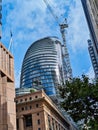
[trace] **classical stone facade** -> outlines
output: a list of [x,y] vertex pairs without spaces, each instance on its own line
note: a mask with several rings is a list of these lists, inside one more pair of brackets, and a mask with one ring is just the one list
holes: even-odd
[[16,111],[14,99],[15,95],[14,80],[14,68],[13,57],[1,43],[0,44],[0,130],[16,130],[16,114],[15,109]]
[[15,100],[16,102],[17,124],[17,130],[76,130],[76,128],[66,119],[64,117],[52,101],[45,93],[43,90],[39,90],[41,91],[38,91],[31,93],[19,96],[17,96]]

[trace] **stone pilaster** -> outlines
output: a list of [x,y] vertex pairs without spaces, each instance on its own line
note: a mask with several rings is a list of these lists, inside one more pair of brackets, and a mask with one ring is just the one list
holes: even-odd
[[23,118],[25,117],[21,116],[19,119],[19,130],[24,130],[24,123]]

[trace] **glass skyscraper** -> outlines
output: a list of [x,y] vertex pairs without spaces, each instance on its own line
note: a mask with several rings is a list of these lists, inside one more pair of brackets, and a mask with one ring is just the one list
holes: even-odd
[[62,47],[61,43],[57,37],[48,37],[39,40],[33,43],[28,49],[25,55],[22,66],[21,74],[20,87],[23,88],[35,88],[37,82],[37,88],[39,85],[39,90],[41,85],[42,88],[43,87],[47,95],[55,95],[56,93],[57,88],[58,84],[62,84],[64,81],[64,72],[62,60]]

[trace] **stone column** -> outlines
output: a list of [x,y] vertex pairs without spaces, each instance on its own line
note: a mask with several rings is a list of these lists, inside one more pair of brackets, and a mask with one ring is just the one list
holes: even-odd
[[54,124],[55,130],[57,130],[56,125],[56,121],[54,121]]
[[53,130],[56,130],[55,124],[55,120],[53,118],[52,122],[53,126]]
[[7,129],[7,102],[6,93],[6,89],[7,77],[6,76],[2,77],[1,76],[0,74],[0,130],[2,129],[3,130]]
[[52,117],[50,115],[50,125],[52,130],[53,130],[53,126]]
[[25,117],[21,116],[19,119],[19,130],[24,130],[24,123],[23,118]]

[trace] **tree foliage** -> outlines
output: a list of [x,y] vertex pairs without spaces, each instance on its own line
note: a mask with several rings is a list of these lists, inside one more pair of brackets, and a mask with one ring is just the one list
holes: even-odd
[[[82,78],[73,78],[71,82],[67,81],[65,85],[61,86],[59,86],[60,96],[64,99],[62,103],[61,104],[61,105],[70,115],[74,120],[76,122],[83,121],[84,124],[89,125],[91,129],[96,130],[98,129],[98,125],[95,124],[98,124],[98,84],[97,80],[95,83],[89,83],[89,78],[84,75],[82,75]],[[94,128],[95,126],[95,129]]]

